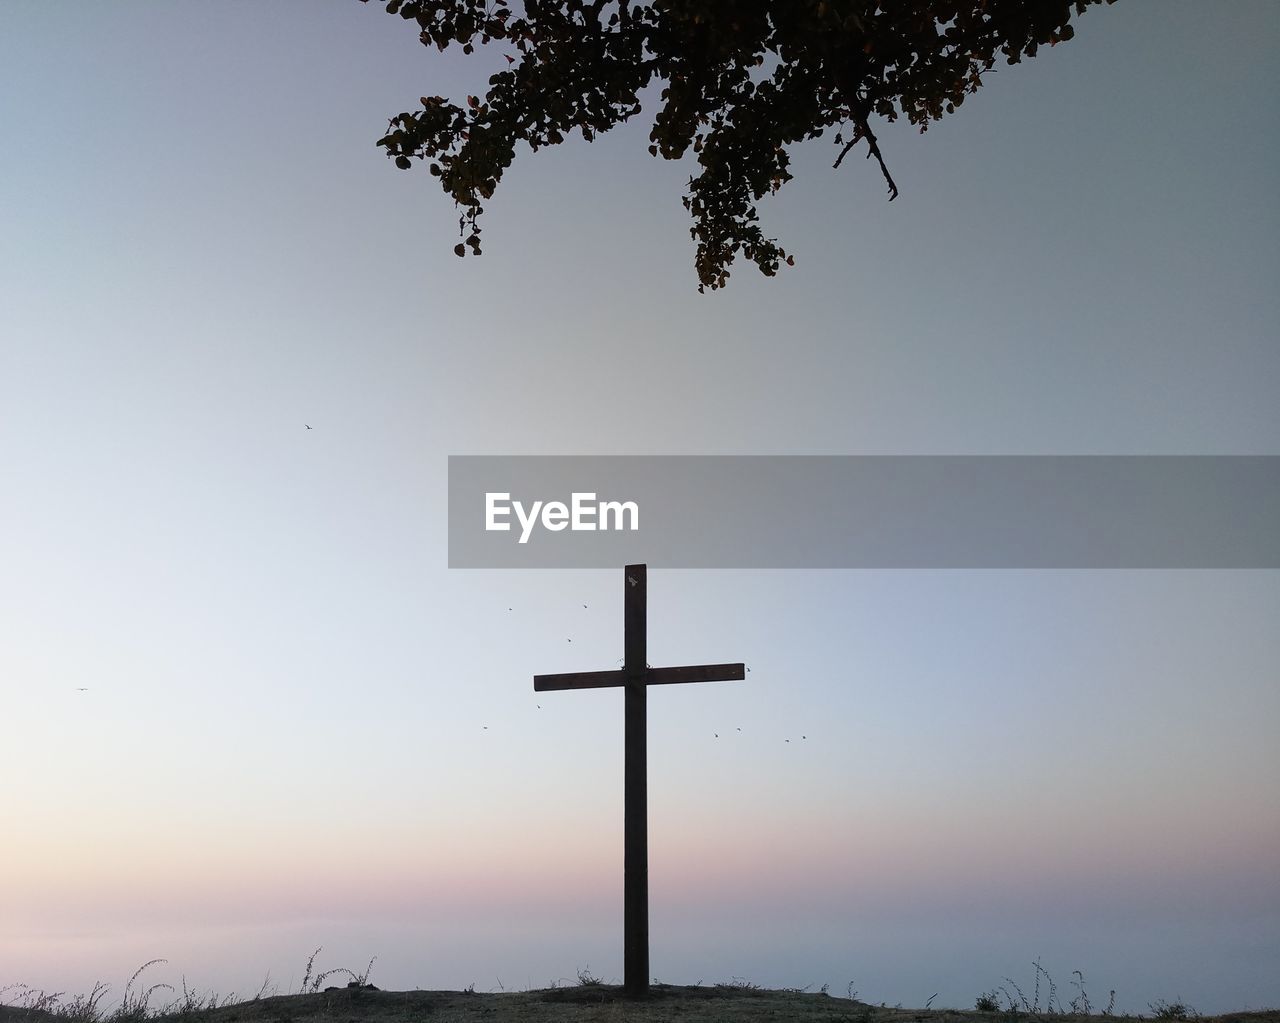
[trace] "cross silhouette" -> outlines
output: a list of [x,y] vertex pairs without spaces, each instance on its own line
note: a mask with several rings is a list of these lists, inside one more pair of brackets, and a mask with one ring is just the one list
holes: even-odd
[[647,565],[627,565],[624,571],[624,668],[617,670],[539,675],[534,676],[534,691],[619,687],[624,688],[624,987],[630,995],[645,994],[649,985],[647,816],[647,757],[646,724],[647,690],[648,685],[694,682],[744,680],[746,667],[740,663],[651,668],[647,663]]

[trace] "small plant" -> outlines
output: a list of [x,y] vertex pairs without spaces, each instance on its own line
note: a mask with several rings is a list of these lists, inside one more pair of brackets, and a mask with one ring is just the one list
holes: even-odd
[[147,1019],[149,1012],[149,1002],[153,993],[162,989],[173,991],[172,985],[162,983],[154,985],[138,993],[133,993],[133,985],[140,975],[151,966],[168,961],[164,959],[155,959],[143,964],[133,975],[125,987],[121,1002],[111,1015],[112,1023],[142,1023]]
[[718,982],[714,985],[717,989],[728,990],[737,990],[746,991],[759,989],[758,985],[742,978],[734,976],[728,982]]
[[996,1012],[1000,1011],[1000,1007],[997,990],[992,990],[979,995],[975,1002],[975,1011],[984,1012]]
[[64,992],[57,992],[51,994],[36,990],[25,984],[12,984],[0,989],[0,995],[10,991],[14,992],[12,1004],[17,1007],[35,1013],[56,1013],[60,1008],[60,1001]]
[[1039,1012],[1040,980],[1042,975],[1048,983],[1048,993],[1046,1005],[1046,1011],[1051,1014],[1054,1012],[1053,1006],[1056,998],[1056,984],[1052,977],[1037,959],[1032,964],[1035,971],[1035,987],[1031,1012]]
[[219,1004],[225,1005],[233,1003],[236,999],[233,994],[223,999],[220,1004],[218,997],[212,991],[207,995],[202,996],[196,990],[187,988],[184,975],[181,982],[183,995],[161,1009],[159,1014],[164,1016],[175,1015],[188,1018],[200,1012],[218,1008]]
[[1161,1020],[1189,1020],[1198,1017],[1199,1013],[1180,999],[1171,1003],[1164,1000],[1158,1000],[1154,1003],[1147,1004],[1154,1018]]
[[[1004,979],[1012,986],[1017,993],[1019,1002],[1023,1008],[1024,1011],[1030,1013],[1032,1009],[1024,994],[1016,982],[1006,976]],[[1008,989],[1000,988],[1004,993],[1009,1003],[1010,1010],[1016,1010],[1017,1004],[1009,994]]]
[[57,1008],[57,1015],[71,1023],[97,1023],[101,1018],[98,1004],[108,991],[108,986],[98,981],[88,995],[78,995],[70,1002]]
[[308,957],[300,994],[314,994],[320,992],[325,981],[336,975],[345,975],[349,980],[348,987],[356,988],[369,986],[369,979],[376,957],[371,959],[362,975],[343,967],[336,967],[314,975],[314,961],[323,948],[319,947]]
[[[1076,988],[1076,994],[1066,1006],[1061,1001],[1055,979],[1037,958],[1032,963],[1034,974],[1033,998],[1029,998],[1014,980],[1008,977],[1002,978],[1008,986],[1002,984],[979,997],[989,1007],[978,1011],[1003,1011],[1016,1018],[1019,1013],[1035,1018],[1045,1015],[1094,1015],[1098,1012],[1088,995],[1083,974],[1080,970],[1072,970],[1072,986]],[[1114,1016],[1115,990],[1110,990],[1107,1008],[1099,1012],[1103,1016]],[[1005,1003],[999,1002],[1002,994]],[[1045,998],[1042,1008],[1042,993]]]
[[591,974],[588,966],[577,971],[578,982],[580,986],[589,987],[597,987],[602,985],[602,979]]
[[322,950],[322,947],[318,947],[309,957],[306,963],[305,970],[300,992],[302,994],[306,994],[315,989],[310,987],[314,960]]
[[1073,1013],[1087,1015],[1092,1015],[1092,1007],[1086,991],[1082,971],[1076,970],[1072,974],[1077,979],[1070,982],[1079,990],[1077,996],[1071,1000],[1070,1006]]

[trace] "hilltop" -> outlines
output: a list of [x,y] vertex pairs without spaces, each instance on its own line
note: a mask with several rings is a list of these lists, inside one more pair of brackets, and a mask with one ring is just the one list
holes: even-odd
[[[648,1023],[750,1023],[767,1020],[809,1023],[1040,1023],[1050,1018],[1056,1023],[1121,1023],[1143,1019],[1138,1016],[1031,1013],[1006,1009],[992,1012],[946,1009],[915,1010],[873,1005],[820,992],[763,989],[747,984],[696,986],[656,985],[644,1000],[628,1000],[618,987],[595,983],[522,992],[484,993],[469,991],[381,991],[371,987],[333,988],[315,993],[271,996],[211,1007],[198,1001],[181,1008],[157,1012],[142,1008],[136,1018],[118,1010],[113,1014],[77,1013],[74,1002],[50,1010],[36,1006],[0,1006],[0,1023],[165,1023],[416,1023],[525,1022],[531,1023],[592,1023],[596,1021]],[[1280,1023],[1280,1009],[1205,1017],[1158,1013],[1162,1019],[1194,1019],[1199,1023]]]

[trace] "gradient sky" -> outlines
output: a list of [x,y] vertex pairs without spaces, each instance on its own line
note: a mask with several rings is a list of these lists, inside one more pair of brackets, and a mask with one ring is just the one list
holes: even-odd
[[[474,93],[502,58],[428,53],[402,20],[355,2],[52,4],[21,0],[0,7],[0,809],[0,981],[79,993],[165,956],[151,978],[252,995],[265,977],[289,991],[316,945],[321,967],[374,965],[382,988],[539,987],[581,969],[621,977],[621,693],[532,693],[533,673],[611,667],[622,653],[620,573],[447,571],[445,487],[448,454],[1272,454],[1280,452],[1278,9],[1273,3],[1126,2],[1079,18],[1075,40],[998,74],[957,114],[920,135],[900,124],[879,133],[902,196],[889,205],[877,168],[818,142],[795,150],[795,178],[761,213],[797,264],[771,281],[740,265],[725,292],[698,296],[680,188],[689,168],[648,159],[646,123],[518,159],[486,212],[484,257],[455,258],[456,212],[425,173],[398,173],[374,146],[388,118],[427,93]],[[650,696],[652,965],[662,981],[854,986],[865,1000],[963,1006],[1008,976],[1029,990],[1037,955],[1067,996],[1080,969],[1093,1000],[1137,1012],[1159,997],[1213,1011],[1280,1004],[1280,941],[1280,580],[1275,572],[650,572],[650,652],[653,663],[746,660],[746,683],[677,687]],[[621,390],[645,395],[644,414],[622,414]]]

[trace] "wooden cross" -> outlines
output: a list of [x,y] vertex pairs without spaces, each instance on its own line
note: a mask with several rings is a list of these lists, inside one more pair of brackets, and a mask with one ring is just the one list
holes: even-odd
[[650,668],[646,660],[646,565],[627,565],[624,571],[624,669],[534,676],[534,691],[624,687],[624,987],[629,994],[639,995],[649,990],[648,909],[646,696],[648,685],[693,682],[744,680],[746,667],[742,663]]

